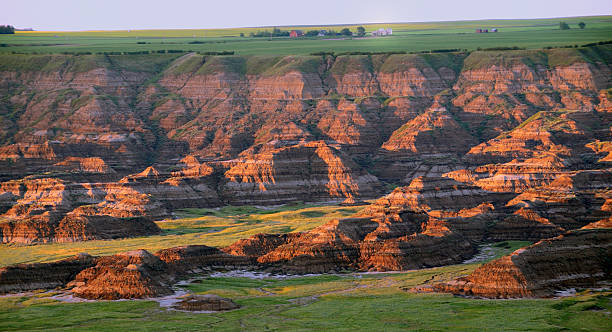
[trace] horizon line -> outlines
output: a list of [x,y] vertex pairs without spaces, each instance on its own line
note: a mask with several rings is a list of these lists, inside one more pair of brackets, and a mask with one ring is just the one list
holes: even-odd
[[242,29],[265,28],[277,28],[300,27],[316,27],[339,26],[372,25],[388,24],[392,25],[405,24],[434,23],[468,22],[491,21],[509,21],[542,20],[563,19],[608,17],[612,18],[612,14],[599,14],[597,15],[575,16],[545,17],[521,18],[497,18],[485,19],[445,20],[419,21],[389,22],[350,23],[313,24],[283,25],[246,26],[236,27],[202,28],[144,28],[102,29],[70,30],[35,30],[32,28],[26,27],[14,28],[20,32],[102,32],[125,31],[145,31],[168,30],[219,30]]

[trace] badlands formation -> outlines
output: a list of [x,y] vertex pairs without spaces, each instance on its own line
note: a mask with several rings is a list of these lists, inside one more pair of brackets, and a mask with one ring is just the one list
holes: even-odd
[[[1,55],[0,68],[0,234],[3,243],[28,244],[144,236],[161,232],[153,221],[171,217],[174,209],[231,205],[275,205],[297,201],[360,204],[368,198],[374,202],[357,215],[332,221],[306,233],[259,234],[220,249],[198,246],[171,248],[155,253],[139,251],[103,257],[83,255],[48,264],[17,265],[0,269],[0,290],[4,292],[69,285],[76,296],[92,299],[139,298],[169,294],[172,284],[193,271],[217,267],[246,267],[296,273],[322,273],[341,270],[392,271],[456,264],[474,256],[480,243],[522,239],[536,243],[478,268],[472,275],[428,289],[465,295],[489,297],[549,296],[559,288],[590,286],[611,280],[612,154],[612,46],[590,48],[426,54],[261,57],[181,55]],[[192,307],[220,299],[191,299]]]

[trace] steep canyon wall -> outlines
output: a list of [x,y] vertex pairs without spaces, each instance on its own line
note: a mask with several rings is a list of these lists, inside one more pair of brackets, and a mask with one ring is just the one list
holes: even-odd
[[[540,239],[610,217],[612,87],[612,47],[602,46],[589,48],[465,53],[321,56],[204,56],[196,54],[118,55],[1,55],[0,68],[0,232],[3,242],[33,242],[72,241],[154,234],[160,231],[151,221],[168,216],[177,208],[211,207],[229,204],[279,204],[294,201],[333,201],[351,203],[388,194],[391,187],[399,187],[368,209],[378,228],[404,219],[387,216],[420,213],[428,220],[400,232],[387,231],[387,239],[425,233],[431,236],[463,234],[455,241],[490,239]],[[394,260],[373,258],[372,253],[381,250],[362,247],[360,238],[347,249],[369,268],[394,267]],[[472,248],[462,243],[453,261],[470,254]],[[274,261],[286,256],[269,253],[263,260]],[[431,258],[431,265],[446,259]]]

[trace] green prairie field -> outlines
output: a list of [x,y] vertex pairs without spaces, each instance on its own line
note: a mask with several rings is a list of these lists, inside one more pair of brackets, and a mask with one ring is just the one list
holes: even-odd
[[[400,331],[404,330],[429,331],[609,331],[612,326],[611,292],[579,290],[577,296],[561,299],[490,300],[465,298],[442,294],[422,294],[407,292],[411,287],[432,282],[444,281],[468,274],[482,263],[474,263],[396,273],[357,274],[353,273],[307,276],[287,279],[204,276],[182,287],[196,294],[215,294],[231,298],[242,307],[232,311],[216,313],[192,313],[170,310],[151,300],[82,302],[78,303],[65,303],[52,298],[57,292],[42,292],[0,297],[0,331],[35,331],[43,328],[48,331],[124,331],[273,331],[277,330],[306,331]],[[522,242],[508,242],[493,246],[498,257],[526,244]]]
[[[349,52],[422,52],[453,49],[468,50],[505,47],[516,47],[529,49],[580,45],[612,39],[612,16],[597,16],[527,20],[493,20],[413,23],[363,24],[368,33],[382,27],[393,29],[393,36],[359,38],[355,37],[303,38],[294,39],[286,37],[257,38],[248,36],[259,31],[271,31],[272,27],[264,28],[203,29],[167,30],[80,31],[76,32],[30,31],[19,31],[14,35],[0,35],[0,53],[17,53],[144,52],[175,51],[180,52],[233,52],[239,55],[301,55],[322,52],[344,53]],[[283,30],[300,29],[305,31],[322,29],[339,31],[345,27],[355,32],[358,25],[296,27],[278,27]],[[477,28],[498,28],[500,32],[481,34],[474,33]],[[561,20],[570,24],[570,30],[559,30]],[[578,27],[579,21],[586,24],[585,30]]]

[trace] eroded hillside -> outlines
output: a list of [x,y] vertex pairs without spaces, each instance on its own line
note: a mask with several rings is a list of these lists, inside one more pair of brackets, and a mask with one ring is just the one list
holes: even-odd
[[[361,268],[389,269],[419,266],[378,257],[375,253],[406,251],[413,241],[435,245],[448,243],[435,238],[450,236],[460,244],[452,258],[431,256],[419,265],[440,265],[472,255],[473,246],[464,242],[486,238],[537,240],[610,217],[612,91],[611,47],[592,48],[434,54],[260,57],[181,55],[3,55],[0,62],[0,216],[3,242],[36,242],[69,241],[153,234],[159,231],[151,220],[169,216],[174,209],[232,204],[279,204],[294,201],[333,201],[353,203],[366,198],[378,198],[398,186],[389,196],[378,200],[367,217],[356,218],[369,225],[363,234],[343,240]],[[260,261],[292,260],[282,249],[255,256]],[[310,235],[284,242],[286,246],[313,240]],[[393,222],[404,222],[412,220],[396,232]],[[362,244],[367,239],[386,239],[376,244]]]

